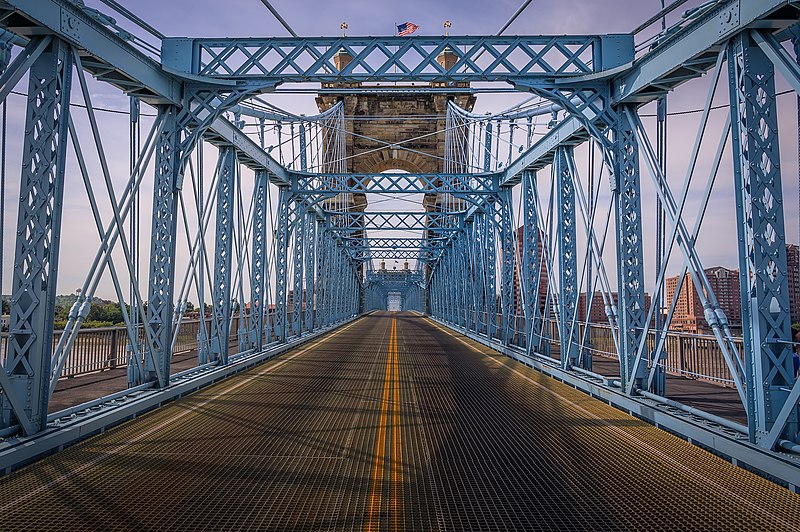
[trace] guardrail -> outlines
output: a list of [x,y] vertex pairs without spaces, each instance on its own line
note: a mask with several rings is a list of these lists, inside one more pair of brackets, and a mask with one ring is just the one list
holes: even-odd
[[[666,353],[665,368],[667,373],[709,382],[728,387],[735,387],[730,373],[714,336],[685,333],[676,331],[668,331],[664,349]],[[586,347],[593,355],[618,359],[618,355],[614,342],[611,327],[606,324],[589,324],[588,342]],[[559,336],[557,321],[549,318],[544,325],[544,330],[541,336],[550,343],[551,351],[550,356],[558,357]],[[526,348],[525,327],[525,319],[521,316],[515,316],[510,344]],[[486,313],[472,313],[471,322],[477,324],[477,332],[486,334]],[[649,354],[655,350],[656,333],[650,329],[647,338],[647,347]],[[738,336],[735,341],[739,354],[743,355],[743,341]],[[578,337],[584,338],[586,324],[580,322]],[[493,338],[501,339],[501,331],[498,325],[492,334]],[[500,324],[502,317],[499,312],[494,323]]]
[[[100,328],[81,329],[77,335],[62,371],[61,378],[68,378],[95,372],[126,367],[130,356],[128,348],[128,334],[125,327],[104,327]],[[181,320],[174,348],[173,354],[185,352],[197,349],[200,326],[200,319]],[[234,316],[230,336],[232,345],[238,343],[239,318]],[[63,331],[54,331],[53,350],[54,352]],[[7,351],[8,332],[2,334],[3,354]],[[138,327],[139,341],[144,342],[142,328]],[[206,331],[210,331],[211,319],[206,317]],[[268,319],[272,320],[273,316],[269,314]],[[274,339],[268,338],[266,344]]]
[[[734,387],[733,381],[714,337],[710,335],[698,335],[671,331],[667,334],[665,350],[667,354],[665,366],[668,373],[694,379],[706,381],[729,387]],[[62,372],[61,378],[68,378],[94,372],[126,367],[129,358],[127,333],[125,327],[106,327],[80,330]],[[611,329],[608,325],[590,324],[589,341],[586,348],[595,356],[618,358],[614,343]],[[173,353],[180,353],[197,349],[200,319],[182,320]],[[551,356],[558,356],[559,339],[557,321],[547,319],[543,336],[551,343]],[[523,316],[515,316],[511,344],[525,348],[525,322]],[[231,342],[235,345],[238,341],[239,317],[234,317],[231,329]],[[648,352],[655,350],[655,331],[650,331],[647,338]],[[479,326],[478,332],[485,332],[485,315],[476,317],[473,313],[473,321],[477,321]],[[737,337],[736,342],[740,355],[743,351],[742,339]],[[579,338],[583,338],[586,324],[579,324]],[[54,347],[59,341],[61,330],[54,333]],[[6,349],[7,333],[3,333],[3,353]],[[210,332],[210,318],[206,318],[206,326]],[[498,327],[493,336],[499,338],[500,332]],[[495,323],[500,323],[502,315],[498,314]],[[268,338],[265,343],[270,343],[274,338]],[[272,320],[273,314],[266,318]]]

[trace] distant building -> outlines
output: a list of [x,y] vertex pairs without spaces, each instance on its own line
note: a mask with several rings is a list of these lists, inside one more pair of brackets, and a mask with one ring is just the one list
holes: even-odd
[[789,294],[791,323],[800,323],[800,246],[793,244],[787,244],[787,271]]
[[[544,232],[540,231],[538,242],[538,255],[540,259],[538,297],[538,308],[543,315],[547,302],[549,261],[547,258],[547,250],[543,248]],[[514,272],[514,290],[515,314],[519,316],[523,315],[519,267],[522,262],[522,252],[524,241],[524,227],[519,227],[517,231],[517,236],[519,255],[515,261]],[[529,282],[533,282],[532,278]]]
[[[724,312],[731,328],[741,328],[741,306],[739,272],[719,266],[706,269],[705,272],[720,307]],[[674,314],[671,322],[670,329],[689,333],[702,334],[712,332],[705,318],[703,306],[691,276],[687,274],[680,291]],[[680,276],[675,276],[666,279],[666,292],[665,305],[669,305],[674,297]]]
[[[594,291],[591,301],[591,308],[589,308],[589,323],[605,324],[609,323],[605,307],[606,304],[604,300],[603,293],[599,291]],[[583,322],[586,321],[587,311],[587,294],[584,292],[579,295],[578,306],[578,320]],[[619,315],[618,301],[619,299],[617,291],[610,294],[610,303],[617,307],[617,312]],[[652,303],[650,294],[645,293],[645,313],[649,312]]]

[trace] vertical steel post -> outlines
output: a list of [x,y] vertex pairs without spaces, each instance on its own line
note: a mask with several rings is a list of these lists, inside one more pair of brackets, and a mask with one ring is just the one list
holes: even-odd
[[333,298],[336,291],[333,287],[336,257],[335,256],[334,241],[330,234],[326,240],[325,281],[325,325],[327,326],[333,323],[333,314],[334,310],[333,303]]
[[[641,364],[639,374],[632,375],[638,345],[643,334],[646,317],[644,290],[644,283],[639,152],[632,125],[627,118],[623,106],[617,109],[617,121],[614,126],[613,163],[613,189],[615,204],[617,260],[618,266],[618,294],[620,349],[620,373],[623,389],[632,381],[636,381],[636,385],[640,386],[647,373],[647,367]],[[631,112],[636,113],[635,107],[631,106]]]
[[324,286],[322,278],[324,260],[324,254],[325,244],[324,240],[326,235],[323,222],[318,221],[316,229],[315,255],[316,259],[314,272],[315,280],[314,307],[314,319],[313,324],[314,328],[320,328],[324,310],[323,305],[323,300]]
[[2,396],[2,427],[17,422],[8,394],[14,394],[30,423],[23,423],[24,432],[36,432],[46,427],[53,338],[57,269],[61,229],[63,192],[69,117],[69,106],[72,72],[72,57],[68,44],[55,38],[30,67],[20,190],[8,342],[4,366],[12,389]]
[[299,127],[299,139],[300,159],[301,171],[306,172],[307,170],[307,152],[306,131],[305,124],[301,123]]
[[493,338],[497,332],[497,263],[497,244],[496,239],[497,231],[496,210],[498,206],[496,201],[487,206],[485,214],[484,239],[486,286],[485,302],[486,312],[486,334],[489,339]]
[[314,268],[315,264],[317,244],[316,227],[317,226],[316,215],[310,210],[306,215],[305,225],[306,233],[304,241],[306,245],[305,256],[305,292],[304,296],[305,306],[305,330],[309,331],[313,330],[314,305],[315,279],[315,272]]
[[520,284],[523,297],[523,311],[525,319],[526,350],[529,355],[535,344],[539,350],[540,340],[534,338],[534,334],[538,334],[541,324],[541,319],[538,294],[540,275],[539,267],[541,262],[539,255],[540,244],[539,246],[540,236],[538,226],[538,216],[535,199],[536,189],[536,171],[525,171],[522,176],[522,205],[523,209],[522,218],[523,226],[522,259],[522,266],[519,270]]
[[[332,278],[334,282],[340,283],[343,278],[342,257],[342,251],[334,242],[333,246],[334,266]],[[337,289],[332,291],[332,323],[338,323],[341,319],[342,313],[341,311],[342,289]]]
[[[794,382],[788,291],[786,246],[779,150],[774,68],[771,62],[746,31],[731,40],[728,55],[737,222],[748,418],[751,442],[762,443],[785,403]],[[786,438],[796,439],[798,427],[798,414],[796,405],[781,435]]]
[[236,169],[236,153],[232,147],[224,147],[220,149],[219,177],[217,186],[215,247],[214,268],[212,296],[212,311],[210,349],[212,358],[222,364],[227,364],[230,345],[231,293],[231,266],[233,251],[233,224]]
[[491,157],[492,135],[492,123],[489,119],[486,124],[485,135],[484,160],[483,167],[484,172],[489,172],[491,165]]
[[485,215],[479,210],[474,218],[472,241],[472,254],[475,260],[474,280],[475,282],[475,310],[476,314],[475,327],[475,332],[486,332],[485,326],[486,322],[486,274],[484,266],[483,227],[485,224]]
[[153,352],[145,356],[145,381],[157,380],[161,387],[168,386],[173,330],[173,301],[178,198],[182,184],[182,169],[180,144],[181,134],[177,118],[179,111],[175,106],[164,106],[159,109],[162,119],[163,127],[157,140],[152,219],[149,288],[147,315],[148,322],[153,332]]
[[469,325],[468,318],[471,306],[471,298],[470,294],[471,286],[469,279],[468,253],[467,242],[467,234],[462,230],[457,239],[459,258],[459,282],[458,286],[460,295],[460,307],[459,324],[466,328]]
[[513,325],[515,305],[514,294],[514,282],[515,260],[514,244],[515,234],[513,225],[512,192],[511,187],[501,187],[498,197],[499,207],[501,243],[501,284],[502,340],[505,344],[509,344],[513,338]]
[[574,182],[568,159],[572,157],[572,147],[557,147],[554,163],[555,167],[557,195],[559,268],[559,314],[558,318],[561,368],[577,365],[579,360],[579,332],[575,321],[578,298],[578,287],[575,196]]
[[290,229],[289,217],[292,206],[292,199],[290,190],[286,187],[281,187],[279,191],[277,224],[276,231],[276,261],[275,265],[276,277],[276,293],[274,323],[276,339],[281,342],[286,340],[288,332],[287,327],[288,255],[289,251]]
[[464,279],[465,287],[464,299],[465,297],[465,320],[464,325],[467,330],[473,330],[475,327],[475,312],[476,308],[475,299],[475,278],[474,257],[472,241],[474,232],[473,221],[468,221],[465,225],[462,236],[462,242],[465,265]]
[[302,333],[303,315],[302,303],[304,298],[303,293],[304,258],[305,244],[306,236],[304,230],[306,215],[299,202],[295,202],[294,207],[295,211],[294,215],[291,219],[292,231],[294,234],[294,251],[293,264],[294,268],[292,298],[292,311],[291,328],[293,336],[298,336]]
[[454,246],[451,245],[446,254],[446,263],[447,269],[445,270],[443,280],[445,284],[445,291],[447,306],[447,319],[454,324],[456,321],[456,300],[458,295],[454,281],[455,277],[455,259]]
[[267,221],[269,206],[267,202],[269,182],[267,171],[258,169],[255,176],[255,183],[253,193],[253,223],[251,270],[250,278],[251,282],[251,306],[248,345],[251,349],[262,350],[264,343],[264,319],[268,312],[267,299],[265,295],[265,287],[267,271]]

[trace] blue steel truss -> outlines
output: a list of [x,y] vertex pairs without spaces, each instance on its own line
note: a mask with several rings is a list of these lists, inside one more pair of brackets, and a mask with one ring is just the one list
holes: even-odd
[[52,38],[31,66],[30,70],[18,218],[8,344],[1,383],[4,391],[2,402],[4,424],[18,421],[27,434],[45,430],[49,395],[49,384],[46,377],[50,371],[56,289],[57,261],[61,227],[67,129],[69,121],[69,98],[72,76],[72,59],[65,42]]
[[409,174],[391,173],[369,174],[309,174],[291,173],[290,178],[293,184],[293,191],[300,194],[325,196],[356,191],[367,193],[447,193],[462,197],[480,196],[498,193],[499,174]]
[[227,364],[230,347],[230,325],[232,308],[231,301],[231,285],[232,279],[231,270],[233,250],[234,195],[237,171],[235,153],[232,149],[220,150],[219,178],[217,185],[217,198],[216,227],[212,303],[211,340],[210,352],[213,360],[217,360],[222,364]]
[[444,212],[431,212],[427,213],[410,211],[412,212],[361,212],[325,213],[328,229],[342,234],[358,232],[365,230],[411,230],[418,231],[427,230],[439,233],[456,232],[461,230],[461,224],[465,213],[457,212],[448,213]]
[[791,337],[787,275],[786,248],[779,152],[774,72],[773,64],[748,34],[741,34],[731,42],[728,53],[733,131],[734,167],[742,306],[743,335],[745,343],[745,376],[747,383],[747,406],[751,439],[768,448],[773,448],[778,438],[796,438],[798,426],[798,406],[786,401],[795,382],[791,345],[786,339]]
[[[112,197],[115,225],[101,229],[101,254],[89,277],[108,266],[118,284],[111,251],[117,241],[129,242],[122,226],[145,168],[154,168],[146,303],[119,301],[127,315],[130,385],[165,398],[175,381],[170,367],[188,298],[176,279],[180,229],[194,242],[185,284],[204,285],[206,260],[210,266],[210,338],[200,331],[201,366],[224,372],[248,354],[276,352],[400,297],[401,308],[427,314],[497,348],[570,379],[591,374],[591,353],[581,330],[579,290],[601,285],[610,337],[620,361],[619,389],[607,380],[592,384],[620,401],[663,400],[649,392],[658,361],[648,353],[640,155],[652,171],[654,157],[637,110],[685,82],[723,65],[727,53],[744,347],[742,362],[682,217],[682,206],[660,173],[651,171],[676,246],[680,248],[688,275],[700,286],[707,319],[723,347],[732,377],[746,403],[748,441],[766,450],[797,447],[800,389],[792,372],[785,227],[775,92],[776,69],[796,92],[800,87],[800,69],[782,43],[800,34],[790,16],[797,3],[778,0],[730,0],[709,4],[645,47],[634,49],[634,35],[257,38],[163,38],[158,62],[70,0],[3,0],[0,11],[0,101],[29,73],[8,347],[0,372],[2,411],[0,434],[39,435],[53,426],[47,412],[49,394],[73,343],[51,350],[68,133],[77,138],[68,113],[73,65],[158,109],[156,125],[121,198]],[[502,82],[550,101],[539,109],[487,116],[472,114],[450,102],[441,120],[447,123],[438,173],[348,173],[348,120],[341,102],[315,117],[296,117],[248,107],[248,98],[294,83],[322,83],[321,91],[357,92],[376,82],[429,82],[412,88],[421,93],[470,94],[470,82]],[[593,207],[597,197],[578,173],[574,148],[590,140],[607,175],[616,270],[615,287],[604,268]],[[361,197],[411,193],[425,194],[424,212],[374,212]],[[205,142],[220,150],[217,171],[208,197],[191,162]],[[265,122],[288,134],[292,155],[264,147]],[[250,210],[242,202],[240,167],[256,172]],[[239,127],[242,114],[260,120],[262,135],[257,143]],[[193,238],[184,207],[192,187],[200,227]],[[91,294],[71,311],[70,324],[78,329],[89,310]],[[535,141],[533,116],[553,115],[549,129]],[[125,253],[133,294],[145,283]],[[539,197],[545,168],[552,167],[551,198]],[[402,270],[375,269],[375,261],[404,260]],[[213,255],[206,259],[212,213]],[[381,231],[402,231],[407,236],[383,236]],[[270,188],[277,189],[277,208],[273,209]],[[239,345],[231,337],[238,319]],[[583,247],[589,264],[584,280]]]
[[[583,36],[410,37],[386,37],[205,39],[171,38],[162,40],[162,61],[167,68],[188,74],[210,78],[303,82],[458,81],[513,81],[519,79],[540,79],[546,83],[567,78],[599,73],[627,63],[633,56],[633,39],[630,34]],[[347,53],[351,59],[340,73],[333,59],[340,53]],[[444,51],[453,55],[453,63],[445,69],[437,60]]]

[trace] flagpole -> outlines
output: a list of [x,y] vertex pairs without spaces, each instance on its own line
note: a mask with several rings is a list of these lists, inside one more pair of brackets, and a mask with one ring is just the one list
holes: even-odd
[[[393,31],[393,36],[397,36],[398,34],[396,21],[394,22]],[[395,60],[394,68],[394,72],[396,75],[397,71],[397,65]],[[399,48],[399,45],[396,45],[395,50],[396,54]],[[397,81],[394,81],[394,86],[397,86]]]

